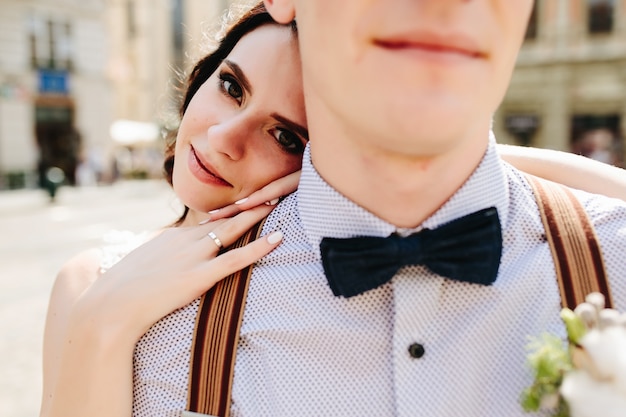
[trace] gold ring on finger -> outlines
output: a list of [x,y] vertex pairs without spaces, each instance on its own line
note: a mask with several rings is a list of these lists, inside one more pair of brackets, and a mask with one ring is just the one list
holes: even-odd
[[212,231],[208,233],[207,236],[212,239],[218,248],[218,250],[219,250],[223,249],[223,245],[221,241],[216,235],[213,231]]

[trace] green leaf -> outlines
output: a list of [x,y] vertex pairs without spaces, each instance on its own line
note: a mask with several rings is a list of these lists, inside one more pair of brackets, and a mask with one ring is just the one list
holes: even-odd
[[565,308],[561,310],[560,316],[564,323],[566,327],[568,338],[571,343],[578,344],[582,337],[586,334],[587,330],[585,325],[581,318],[570,309]]
[[[532,412],[539,411],[541,407],[542,399],[547,396],[557,394],[565,373],[572,369],[571,360],[569,356],[568,347],[566,343],[558,337],[550,334],[544,333],[539,337],[531,338],[527,348],[529,352],[528,358],[528,363],[534,372],[534,380],[532,385],[523,391],[520,399],[522,407],[526,412]],[[554,411],[554,417],[568,417],[568,413],[566,407],[564,410],[564,403],[563,399],[559,397],[559,407]]]

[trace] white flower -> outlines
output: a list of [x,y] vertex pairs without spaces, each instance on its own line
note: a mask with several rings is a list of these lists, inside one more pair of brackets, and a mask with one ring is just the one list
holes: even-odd
[[587,372],[580,370],[576,370],[568,373],[565,377],[561,386],[560,392],[568,403],[571,417],[597,417],[601,415],[603,417],[624,417],[626,414],[626,397],[619,391],[615,385],[609,382],[598,381],[590,376]]
[[602,330],[594,329],[584,336],[580,343],[588,354],[602,376],[612,380],[619,390],[626,396],[626,328],[619,326],[611,326]]
[[[560,316],[565,325],[567,334],[567,346],[562,348],[560,338],[545,333],[541,338],[535,338],[530,346],[529,362],[535,373],[535,379],[532,385],[525,389],[522,395],[522,406],[525,411],[534,412],[544,410],[554,417],[626,417],[626,314],[610,308],[605,308],[605,297],[599,293],[591,293],[573,311],[567,308],[561,310]],[[551,406],[546,411],[544,406]],[[554,396],[558,392],[556,402]]]
[[583,349],[577,351],[573,358],[577,369],[566,374],[560,389],[561,394],[567,402],[570,408],[571,417],[597,417],[600,410],[603,417],[626,417],[626,329],[622,326],[610,326],[603,329],[595,328],[589,331],[579,342]]

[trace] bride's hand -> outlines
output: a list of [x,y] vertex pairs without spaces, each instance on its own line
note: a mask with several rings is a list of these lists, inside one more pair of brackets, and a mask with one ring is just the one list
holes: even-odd
[[300,179],[300,171],[297,171],[272,182],[252,194],[246,198],[242,199],[235,203],[217,210],[210,212],[210,220],[216,220],[226,218],[261,205],[275,206],[280,200],[280,199],[296,190]]
[[275,232],[241,247],[221,253],[216,241],[208,234],[212,232],[225,248],[233,243],[251,227],[271,211],[272,206],[261,205],[230,218],[191,227],[179,227],[166,229],[127,255],[99,278],[82,294],[75,306],[74,317],[85,323],[113,331],[112,337],[137,340],[158,320],[173,311],[184,306],[197,298],[226,276],[255,262],[278,245],[282,237],[281,232]]

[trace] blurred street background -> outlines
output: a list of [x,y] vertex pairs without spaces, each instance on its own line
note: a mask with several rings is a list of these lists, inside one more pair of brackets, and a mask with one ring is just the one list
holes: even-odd
[[[233,3],[250,4],[252,0],[0,0],[0,417],[37,416],[41,386],[41,339],[47,299],[55,274],[63,262],[78,251],[102,243],[102,236],[112,229],[139,231],[155,228],[174,220],[176,203],[161,175],[164,133],[177,128],[176,108],[181,76],[212,46],[211,36]],[[626,121],[626,0],[536,0],[510,88],[494,118],[493,129],[499,142],[569,151],[619,166],[624,166]]]
[[54,203],[50,203],[47,193],[41,190],[26,190],[6,191],[0,194],[0,297],[0,417],[29,417],[38,416],[41,392],[41,364],[43,328],[50,290],[56,274],[64,262],[84,249],[101,246],[107,233],[115,230],[138,232],[155,230],[172,222],[180,211],[180,207],[167,183],[162,180],[118,181],[111,186],[89,187],[61,187]]

